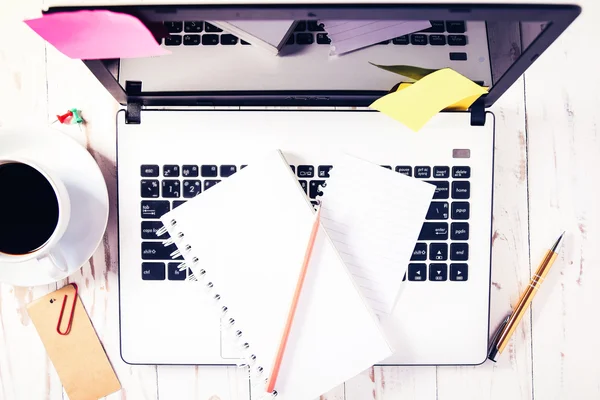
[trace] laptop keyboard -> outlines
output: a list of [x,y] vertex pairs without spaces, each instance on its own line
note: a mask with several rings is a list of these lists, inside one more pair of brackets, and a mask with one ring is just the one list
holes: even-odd
[[[248,45],[251,44],[233,35],[226,32],[212,24],[204,21],[165,21],[164,24],[170,35],[164,39],[165,46],[210,46],[221,45],[225,46]],[[423,31],[409,35],[405,35],[378,43],[382,45],[390,44],[402,46],[410,45],[415,46],[446,46],[459,47],[467,45],[468,39],[466,35],[467,27],[465,21],[430,21],[432,27]],[[330,40],[322,25],[315,20],[308,21],[298,21],[294,31],[289,37],[286,45],[328,45]],[[466,53],[457,53],[453,56],[458,60],[466,57]]]
[[[468,281],[470,194],[471,167],[467,166],[438,166],[382,165],[382,167],[435,184],[436,189],[408,267],[404,280],[415,282]],[[140,185],[141,207],[142,271],[141,276],[143,280],[161,280],[184,281],[192,272],[188,270],[179,271],[180,257],[174,261],[170,256],[176,249],[175,244],[164,247],[161,240],[168,239],[168,233],[157,239],[156,232],[163,226],[158,218],[242,169],[245,165],[226,164],[222,165],[190,165],[168,164],[161,166],[153,164],[145,164],[140,167],[141,180]],[[323,195],[319,188],[326,182],[333,165],[290,165],[314,206],[318,196]]]

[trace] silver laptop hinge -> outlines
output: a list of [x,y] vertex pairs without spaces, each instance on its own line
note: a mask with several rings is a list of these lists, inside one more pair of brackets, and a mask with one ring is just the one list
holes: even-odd
[[141,112],[142,106],[141,102],[133,97],[134,96],[141,94],[142,88],[142,81],[126,81],[125,89],[127,94],[128,98],[125,116],[125,120],[126,124],[141,124]]
[[480,97],[472,104],[470,108],[471,116],[471,126],[484,126],[486,119],[486,114],[484,102],[484,99]]

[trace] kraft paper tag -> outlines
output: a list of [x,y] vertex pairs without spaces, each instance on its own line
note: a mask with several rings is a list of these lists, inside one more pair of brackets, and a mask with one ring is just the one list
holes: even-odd
[[[60,289],[30,303],[27,307],[29,315],[34,324],[70,400],[88,400],[101,398],[119,390],[121,386],[94,329],[90,320],[77,294],[76,285],[70,284]],[[69,334],[63,335],[58,333],[57,326],[63,305],[65,302],[63,316],[61,320],[60,331]],[[76,301],[71,327],[69,331],[69,323],[74,300]]]

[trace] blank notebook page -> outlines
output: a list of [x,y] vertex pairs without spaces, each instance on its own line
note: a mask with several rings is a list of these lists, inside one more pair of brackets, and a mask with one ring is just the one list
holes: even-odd
[[[201,269],[207,270],[203,283],[213,282],[213,294],[220,294],[219,306],[228,306],[227,318],[235,319],[232,333],[239,329],[252,354],[256,355],[256,365],[263,368],[262,380],[269,376],[282,335],[314,220],[314,211],[280,151],[274,151],[161,218],[167,227],[175,219],[176,225],[171,231],[171,235],[181,232],[185,234],[178,247],[192,246],[184,256],[186,263],[192,264],[194,255],[199,259],[197,264],[191,266],[195,275],[200,276]],[[327,235],[321,229],[317,238],[277,383],[278,399],[303,400],[315,398],[392,354],[391,350],[376,317],[362,296]]]
[[[322,222],[342,258],[374,310],[381,314],[391,313],[401,288],[403,277],[405,273],[435,190],[435,186],[348,155],[343,155],[331,171],[327,186],[323,189]],[[369,182],[365,190],[356,191],[356,182]]]

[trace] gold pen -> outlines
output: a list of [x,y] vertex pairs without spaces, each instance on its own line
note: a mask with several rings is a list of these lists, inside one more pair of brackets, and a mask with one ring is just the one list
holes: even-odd
[[502,353],[508,344],[512,335],[526,312],[534,297],[553,264],[558,255],[558,248],[561,242],[565,232],[563,232],[549,251],[548,249],[543,259],[539,265],[529,284],[517,303],[512,312],[502,323],[491,340],[491,344],[488,351],[488,359],[495,362],[497,355]]

